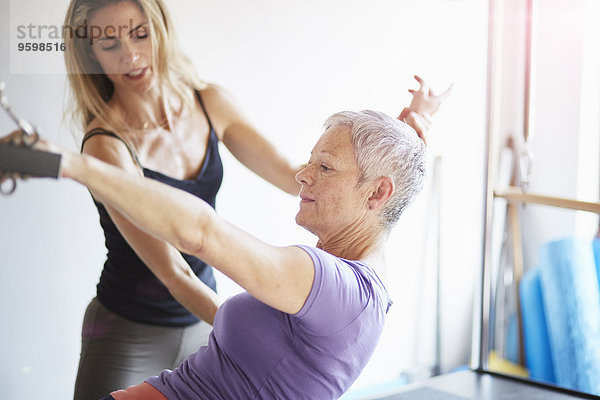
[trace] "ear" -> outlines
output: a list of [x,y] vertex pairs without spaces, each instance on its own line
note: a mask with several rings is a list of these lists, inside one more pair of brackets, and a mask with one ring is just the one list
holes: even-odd
[[367,205],[370,210],[375,210],[382,207],[393,194],[395,190],[394,183],[390,177],[381,177],[376,179],[374,183],[374,187],[373,191],[367,201]]

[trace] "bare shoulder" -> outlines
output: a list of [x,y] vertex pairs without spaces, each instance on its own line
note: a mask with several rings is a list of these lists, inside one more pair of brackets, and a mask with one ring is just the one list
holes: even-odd
[[[96,120],[94,120],[86,127],[84,139],[85,141],[82,148],[82,153],[92,156],[113,165],[128,171],[137,173],[139,170],[128,148],[122,140],[124,138],[119,133],[107,128]],[[113,136],[109,134],[92,134],[96,131],[101,132],[108,132],[119,137]]]
[[209,111],[214,111],[218,112],[220,110],[224,113],[230,113],[237,110],[233,94],[221,86],[213,83],[209,83],[206,88],[200,91],[203,100]]
[[234,124],[245,122],[245,118],[232,93],[218,84],[209,83],[206,88],[200,91],[205,106],[219,136],[219,139],[222,139],[225,131]]
[[212,101],[225,100],[231,97],[231,93],[224,88],[220,85],[215,83],[208,83],[206,87],[200,91],[204,100],[208,101]]

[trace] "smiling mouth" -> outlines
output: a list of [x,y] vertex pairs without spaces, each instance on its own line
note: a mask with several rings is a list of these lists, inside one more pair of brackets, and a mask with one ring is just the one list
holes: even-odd
[[146,67],[137,69],[125,74],[124,75],[127,79],[134,80],[138,80],[144,77],[149,67]]

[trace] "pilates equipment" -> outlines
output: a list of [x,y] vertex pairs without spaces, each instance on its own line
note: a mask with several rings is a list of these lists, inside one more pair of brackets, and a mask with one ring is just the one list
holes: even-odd
[[42,177],[58,178],[60,173],[60,167],[61,155],[53,153],[37,150],[32,148],[39,139],[38,129],[27,121],[17,116],[10,106],[5,91],[5,85],[2,81],[0,84],[0,103],[2,107],[19,128],[20,134],[14,136],[6,143],[0,143],[0,193],[4,195],[11,195],[16,189],[16,181],[18,176],[23,177],[31,176]]
[[[600,345],[597,340],[600,335],[600,298],[599,277],[600,239],[586,239],[570,237],[546,243],[540,248],[539,267],[529,269],[522,277],[515,270],[514,274],[519,291],[518,316],[523,335],[520,340],[526,361],[521,364],[527,367],[533,380],[582,392],[600,394]],[[600,214],[600,203],[523,192],[519,187],[509,186],[493,190],[493,196],[507,201],[509,207],[528,204]],[[519,217],[517,213],[509,222],[519,228]],[[513,247],[521,248],[519,236],[513,238]]]
[[[544,306],[548,340],[554,373],[558,385],[590,393],[600,394],[600,344],[597,340],[600,336],[600,293],[593,247],[591,239],[567,238],[546,243],[540,250],[539,274],[542,298]],[[524,343],[528,346],[537,341],[539,337],[535,336]]]

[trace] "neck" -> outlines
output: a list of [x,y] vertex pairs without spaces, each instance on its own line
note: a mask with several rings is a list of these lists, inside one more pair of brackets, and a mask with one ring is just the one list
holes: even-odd
[[141,129],[162,127],[168,130],[172,123],[172,118],[165,91],[155,84],[148,90],[142,93],[127,91],[119,91],[115,90],[111,100],[112,104],[120,110],[122,117],[128,126],[134,129]]
[[371,226],[365,227],[363,221],[357,221],[353,226],[349,226],[344,228],[338,232],[327,236],[319,236],[317,247],[322,249],[338,257],[353,260],[359,260],[377,263],[383,262],[386,236],[377,225],[371,223]]

